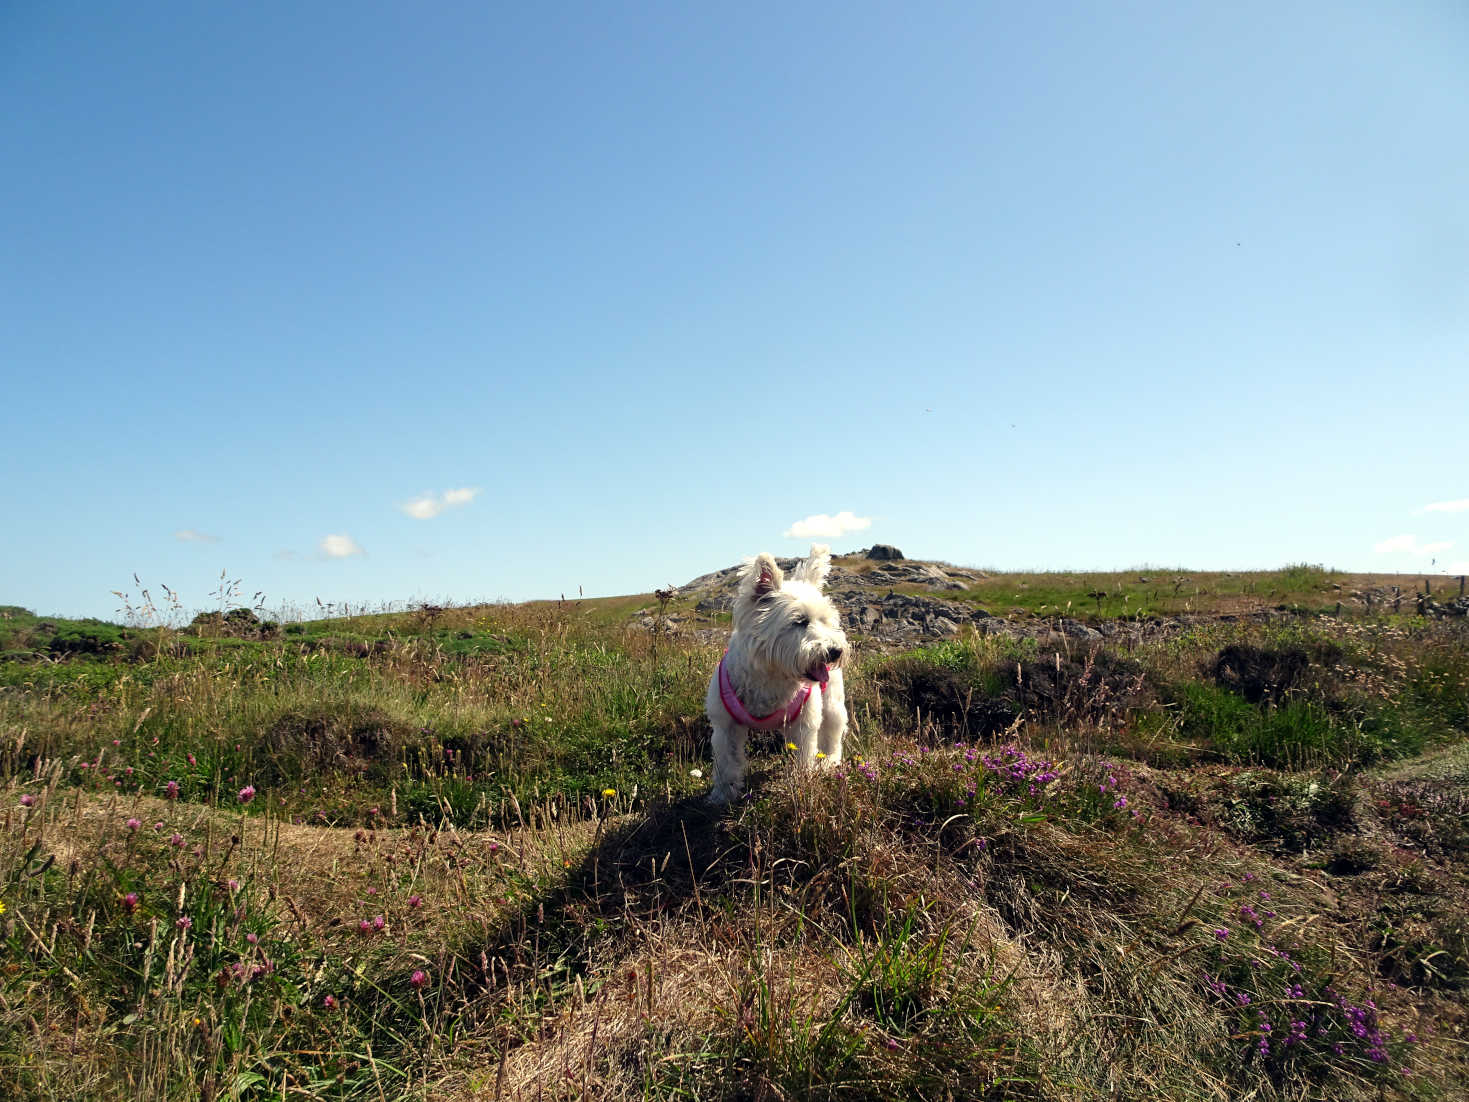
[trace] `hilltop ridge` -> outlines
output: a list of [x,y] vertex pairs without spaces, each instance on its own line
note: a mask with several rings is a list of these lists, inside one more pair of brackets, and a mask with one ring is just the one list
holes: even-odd
[[[1058,643],[1066,640],[1137,642],[1212,620],[1265,620],[1306,613],[1420,612],[1432,616],[1465,616],[1469,606],[1459,579],[1395,575],[1351,574],[1303,564],[1262,572],[1165,571],[1000,573],[933,560],[908,559],[893,547],[879,546],[835,556],[826,588],[852,636],[883,648],[902,647],[952,637],[971,628],[981,634]],[[632,613],[639,626],[711,639],[722,631],[715,624],[731,607],[742,564],[737,563],[696,577],[668,591],[667,606],[643,605]],[[800,559],[776,557],[783,570],[790,570]]]

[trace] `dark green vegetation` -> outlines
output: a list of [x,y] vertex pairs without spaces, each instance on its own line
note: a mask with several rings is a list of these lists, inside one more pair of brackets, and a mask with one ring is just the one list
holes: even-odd
[[[1137,1098],[1459,1098],[1469,1087],[1461,1030],[1469,975],[1469,635],[1464,618],[1427,620],[1381,607],[1335,616],[1341,577],[1302,566],[1266,575],[1196,576],[1195,594],[1161,571],[1157,601],[1189,601],[1197,613],[1294,608],[1271,618],[1209,618],[1103,644],[967,635],[894,655],[862,650],[848,681],[854,728],[842,768],[794,779],[777,738],[757,757],[754,795],[728,815],[706,811],[704,682],[723,644],[626,627],[637,600],[444,609],[274,625],[245,610],[202,615],[182,630],[58,620],[0,608],[0,1078],[22,1098]],[[1135,576],[995,576],[968,597],[1004,615],[1003,592],[1030,614],[1138,618]]]

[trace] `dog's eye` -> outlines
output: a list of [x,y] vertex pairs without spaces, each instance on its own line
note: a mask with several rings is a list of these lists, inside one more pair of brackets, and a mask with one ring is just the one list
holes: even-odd
[[809,625],[809,617],[802,615],[794,618],[792,622],[794,626],[803,628]]

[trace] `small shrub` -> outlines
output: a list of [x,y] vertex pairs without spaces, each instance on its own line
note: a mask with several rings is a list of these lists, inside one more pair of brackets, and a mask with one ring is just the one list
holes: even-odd
[[1219,816],[1221,823],[1237,835],[1252,842],[1289,851],[1302,851],[1319,842],[1352,828],[1355,782],[1346,774],[1297,774],[1261,769],[1239,773],[1228,781],[1224,805]]
[[50,640],[48,648],[53,654],[78,655],[104,655],[120,651],[128,635],[125,629],[98,620],[88,620],[60,625]]

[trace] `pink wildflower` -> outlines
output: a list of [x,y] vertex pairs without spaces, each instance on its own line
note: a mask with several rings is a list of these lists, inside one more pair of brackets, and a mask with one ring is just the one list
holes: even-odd
[[256,788],[252,785],[247,785],[236,794],[240,803],[247,803],[254,799],[256,795]]

